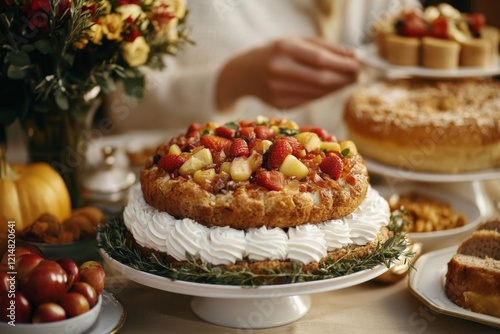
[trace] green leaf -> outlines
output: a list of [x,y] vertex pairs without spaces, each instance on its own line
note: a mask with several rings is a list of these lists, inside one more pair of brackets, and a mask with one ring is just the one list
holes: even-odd
[[2,13],[1,15],[0,13],[0,24],[3,24],[6,28],[10,28],[10,21],[6,14]]
[[345,149],[341,151],[341,155],[344,157],[347,157],[349,155],[350,151],[350,150],[349,148],[345,148]]
[[11,64],[8,68],[7,71],[7,76],[12,79],[24,79],[26,76],[26,72],[21,68],[17,66]]
[[35,42],[35,47],[43,54],[50,54],[54,52],[53,48],[49,40],[47,39],[42,39]]
[[0,125],[6,126],[4,125],[9,125],[14,122],[15,119],[17,118],[18,114],[17,110],[8,108],[0,108]]
[[293,136],[299,133],[300,131],[297,129],[281,128],[280,126],[279,131],[279,133],[284,136]]
[[12,52],[9,52],[6,57],[6,61],[18,67],[21,67],[26,66],[31,64],[31,61],[29,56],[26,52],[20,51],[16,51]]
[[240,130],[239,129],[239,124],[235,122],[227,122],[229,123],[225,123],[224,125],[236,131]]
[[69,102],[66,96],[60,92],[56,92],[54,95],[56,103],[60,109],[64,110],[68,110],[69,108]]
[[37,48],[32,44],[26,44],[22,46],[21,50],[27,53],[29,53],[35,50]]
[[116,89],[116,85],[114,81],[111,77],[107,76],[99,76],[95,78],[97,79],[96,80],[99,86],[100,86],[104,93],[109,93],[115,90]]
[[73,66],[75,57],[73,54],[65,54],[63,57],[66,62],[71,66]]
[[125,92],[128,96],[138,100],[143,98],[144,96],[144,90],[145,82],[144,77],[128,77],[123,79],[124,82]]

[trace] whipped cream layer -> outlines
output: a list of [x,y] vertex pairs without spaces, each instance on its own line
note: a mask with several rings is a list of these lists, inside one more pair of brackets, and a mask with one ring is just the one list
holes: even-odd
[[145,202],[140,185],[133,186],[128,204],[124,211],[124,223],[140,246],[166,253],[179,261],[187,260],[186,253],[205,263],[229,265],[245,258],[256,261],[289,259],[303,263],[317,262],[331,251],[351,244],[364,245],[374,240],[381,227],[388,225],[390,218],[390,210],[387,201],[374,189],[370,187],[364,200],[354,212],[341,219],[332,220],[316,224],[306,224],[284,230],[280,228],[252,228],[244,231],[226,227],[206,227],[189,218],[177,219],[165,212],[159,211]]

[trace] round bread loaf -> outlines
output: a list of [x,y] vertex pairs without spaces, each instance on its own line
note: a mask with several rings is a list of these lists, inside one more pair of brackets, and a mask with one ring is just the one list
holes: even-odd
[[401,79],[397,80],[382,80],[363,87],[354,92],[346,103],[344,117],[349,133],[350,139],[355,142],[363,156],[408,171],[422,171],[452,173],[481,170],[500,166],[500,83],[485,79],[444,80]]

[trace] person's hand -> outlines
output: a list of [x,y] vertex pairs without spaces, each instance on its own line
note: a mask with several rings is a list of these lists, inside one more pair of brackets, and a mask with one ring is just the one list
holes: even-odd
[[308,37],[291,37],[271,42],[261,47],[250,50],[233,58],[222,68],[217,85],[217,104],[219,109],[224,110],[242,96],[251,95],[256,96],[270,105],[277,108],[292,108],[314,100],[339,89],[356,81],[360,66],[353,53],[343,48],[331,45],[318,38]]

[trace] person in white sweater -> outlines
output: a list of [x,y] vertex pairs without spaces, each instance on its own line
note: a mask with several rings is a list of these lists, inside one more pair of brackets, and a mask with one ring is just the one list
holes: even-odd
[[356,81],[361,67],[352,50],[370,39],[372,21],[383,15],[393,15],[400,10],[403,0],[188,0],[190,36],[196,45],[188,45],[181,49],[175,57],[168,57],[166,70],[160,72],[148,71],[145,97],[140,101],[131,101],[119,90],[106,99],[106,111],[119,132],[142,129],[183,129],[193,121],[202,122],[213,120],[221,123],[237,119],[252,119],[258,115],[289,117],[302,124],[319,125],[337,134],[341,129],[340,123],[343,98]]

